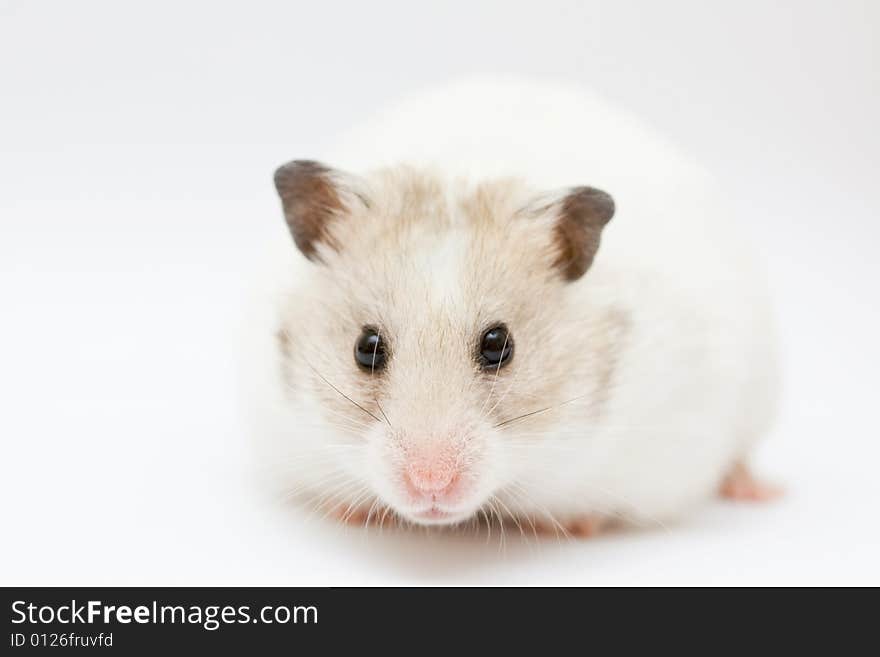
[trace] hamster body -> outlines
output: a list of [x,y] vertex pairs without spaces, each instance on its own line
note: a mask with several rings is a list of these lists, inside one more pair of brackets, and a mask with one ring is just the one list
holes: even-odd
[[279,169],[276,180],[289,230],[263,322],[254,322],[248,359],[255,376],[249,386],[263,458],[279,485],[315,506],[377,516],[389,514],[419,524],[457,524],[484,514],[566,526],[586,517],[612,517],[637,525],[671,520],[715,494],[727,474],[743,464],[773,418],[777,381],[771,316],[763,279],[711,178],[635,119],[578,89],[562,85],[503,80],[456,83],[405,101],[344,136],[320,164],[300,161]]

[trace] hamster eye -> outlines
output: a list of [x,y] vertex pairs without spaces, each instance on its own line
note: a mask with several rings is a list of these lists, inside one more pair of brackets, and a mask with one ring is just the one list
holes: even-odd
[[386,361],[387,351],[383,341],[375,328],[367,326],[363,328],[362,332],[356,342],[354,352],[355,359],[358,365],[363,369],[372,372],[383,369]]
[[486,331],[482,338],[478,360],[482,367],[488,369],[499,368],[509,362],[513,353],[513,339],[505,325],[501,324]]

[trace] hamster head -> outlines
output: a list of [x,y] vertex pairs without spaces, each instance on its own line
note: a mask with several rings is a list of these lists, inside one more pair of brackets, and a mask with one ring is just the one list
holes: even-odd
[[[318,416],[317,427],[308,426],[309,438],[321,444],[313,469],[326,481],[346,482],[336,493],[348,507],[389,507],[402,517],[418,524],[454,524],[474,517],[502,487],[514,485],[525,461],[518,447],[535,443],[540,412],[563,403],[573,390],[566,374],[577,354],[570,312],[569,287],[588,271],[599,246],[601,231],[615,211],[610,195],[585,186],[538,194],[519,180],[495,180],[473,185],[404,167],[381,171],[359,178],[310,161],[295,161],[280,168],[274,176],[289,230],[298,249],[311,262],[287,302],[278,335],[283,377],[289,399]],[[290,441],[298,440],[299,427],[290,426]],[[522,429],[521,417],[535,420]]]

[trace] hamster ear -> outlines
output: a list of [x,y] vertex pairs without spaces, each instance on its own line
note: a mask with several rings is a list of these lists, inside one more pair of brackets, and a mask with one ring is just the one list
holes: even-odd
[[592,187],[582,186],[569,189],[549,197],[544,197],[531,205],[531,212],[554,216],[554,235],[558,248],[558,255],[554,263],[566,280],[571,281],[579,279],[590,267],[600,244],[602,230],[615,213],[615,203],[610,195]]
[[350,211],[355,203],[367,205],[365,197],[355,190],[360,186],[353,177],[331,169],[318,162],[307,160],[296,160],[279,167],[274,173],[274,183],[281,200],[286,222],[297,248],[309,259],[318,260],[317,246],[322,242],[338,251],[339,245],[333,242],[328,229],[334,220]]

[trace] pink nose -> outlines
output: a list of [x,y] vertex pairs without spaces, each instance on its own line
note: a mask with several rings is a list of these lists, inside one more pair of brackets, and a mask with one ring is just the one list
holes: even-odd
[[441,464],[410,464],[405,471],[405,479],[408,491],[415,497],[429,497],[435,499],[448,496],[454,491],[459,478],[459,474],[456,468]]

